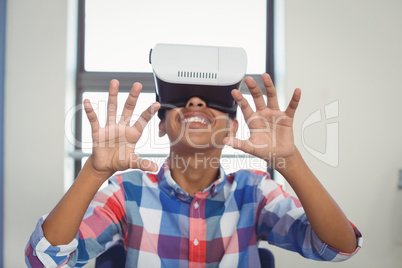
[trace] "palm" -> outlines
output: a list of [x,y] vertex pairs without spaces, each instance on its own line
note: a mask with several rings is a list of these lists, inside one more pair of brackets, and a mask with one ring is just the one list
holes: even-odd
[[145,170],[154,171],[157,167],[155,163],[139,158],[135,153],[135,146],[142,134],[142,132],[148,122],[159,108],[159,104],[153,104],[145,111],[141,115],[137,121],[131,127],[130,122],[142,86],[138,83],[134,84],[124,107],[121,119],[117,124],[116,121],[117,96],[118,88],[118,82],[112,79],[109,91],[107,119],[105,127],[100,127],[98,119],[89,101],[86,99],[84,103],[86,112],[92,128],[93,150],[92,159],[94,168],[98,171],[103,172],[112,172],[125,170],[129,168],[139,168]]
[[134,160],[135,154],[134,148],[141,134],[137,131],[133,130],[130,126],[124,125],[118,124],[100,129],[98,133],[93,134],[94,147],[93,150],[93,157],[96,164],[95,168],[101,168],[103,167],[112,170],[122,170],[130,168],[130,162]]
[[280,158],[286,158],[294,152],[293,119],[296,108],[300,98],[300,90],[296,90],[288,107],[284,112],[279,109],[276,92],[269,75],[265,74],[262,76],[268,98],[268,108],[265,103],[263,95],[260,89],[252,78],[246,78],[245,81],[253,97],[256,107],[255,112],[250,106],[246,99],[236,90],[232,92],[233,97],[239,105],[242,111],[247,124],[250,130],[250,137],[246,140],[241,140],[234,138],[227,139],[227,144],[236,148],[265,160],[272,165]]

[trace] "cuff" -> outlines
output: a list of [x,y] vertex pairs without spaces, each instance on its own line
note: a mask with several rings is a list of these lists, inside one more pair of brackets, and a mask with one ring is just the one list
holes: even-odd
[[71,253],[77,249],[78,244],[78,240],[74,238],[69,244],[65,245],[52,246],[48,240],[44,237],[43,232],[42,225],[47,215],[40,218],[38,222],[34,232],[31,237],[31,245],[35,254],[45,267],[60,267],[64,266],[67,262]]
[[363,242],[363,238],[359,230],[351,223],[352,226],[356,236],[357,241],[357,245],[355,251],[351,253],[345,253],[338,250],[324,243],[323,244],[322,246],[319,254],[325,259],[329,260],[332,262],[339,262],[344,261],[350,258],[356,254],[362,246]]

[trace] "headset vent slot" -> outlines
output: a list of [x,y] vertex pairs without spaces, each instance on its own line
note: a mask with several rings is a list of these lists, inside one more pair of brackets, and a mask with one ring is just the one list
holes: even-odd
[[207,72],[200,72],[182,71],[178,71],[178,77],[183,78],[194,78],[211,79],[217,79],[217,73]]

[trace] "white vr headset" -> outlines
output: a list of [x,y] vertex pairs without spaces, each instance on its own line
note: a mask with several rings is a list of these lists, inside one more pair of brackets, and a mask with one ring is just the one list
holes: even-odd
[[156,87],[156,100],[161,103],[161,108],[158,115],[162,120],[165,110],[177,107],[184,107],[190,98],[196,96],[204,100],[208,107],[230,114],[235,115],[238,106],[231,95],[231,91],[239,88],[246,72],[247,62],[247,56],[245,50],[241,48],[169,44],[157,44],[150,52],[150,62],[152,65]]

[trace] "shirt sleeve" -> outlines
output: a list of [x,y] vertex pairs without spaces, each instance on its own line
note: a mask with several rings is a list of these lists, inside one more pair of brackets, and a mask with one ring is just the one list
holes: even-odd
[[115,244],[123,240],[126,227],[126,221],[124,196],[121,179],[121,175],[110,179],[107,187],[97,193],[90,205],[82,221],[78,232],[75,238],[69,244],[65,245],[52,246],[43,235],[42,225],[46,216],[41,217],[38,222],[35,229],[30,238],[25,251],[25,260],[28,267],[80,267],[86,264],[90,260],[96,257]]
[[315,260],[337,262],[347,260],[359,250],[362,244],[362,236],[356,227],[352,224],[358,243],[353,253],[343,253],[336,249],[331,247],[320,240],[313,230],[308,220],[300,201],[296,198],[291,196],[283,190],[281,186],[267,177],[260,182],[258,188],[262,195],[262,199],[260,202],[260,210],[258,218],[257,235],[260,239],[265,240],[269,243],[291,251],[295,251],[307,258]]

